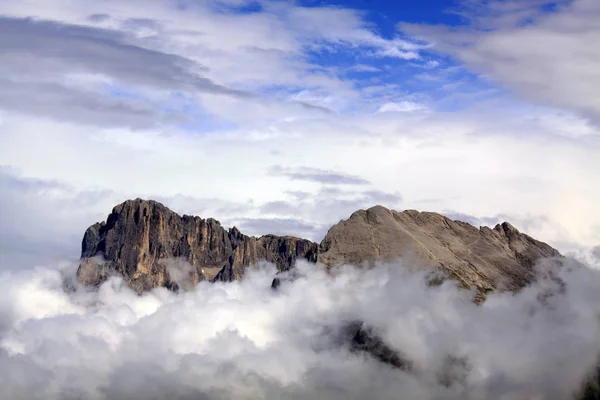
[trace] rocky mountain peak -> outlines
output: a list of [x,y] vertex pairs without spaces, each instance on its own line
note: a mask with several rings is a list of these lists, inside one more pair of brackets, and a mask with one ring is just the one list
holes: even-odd
[[[348,218],[331,227],[320,244],[291,236],[264,235],[258,238],[244,235],[236,226],[226,231],[217,220],[186,215],[181,216],[156,201],[138,199],[126,201],[114,207],[106,221],[94,224],[85,232],[82,244],[82,260],[78,273],[81,283],[98,285],[112,273],[120,274],[138,293],[159,286],[179,288],[169,269],[169,259],[185,260],[193,268],[187,272],[193,285],[202,280],[232,281],[242,277],[245,269],[263,260],[274,263],[281,272],[290,269],[298,259],[323,263],[328,269],[344,264],[373,266],[376,262],[391,262],[401,259],[421,268],[437,268],[467,287],[476,288],[483,294],[495,289],[516,290],[530,282],[533,277],[532,264],[540,258],[558,256],[557,250],[520,232],[507,222],[499,224],[492,229],[485,227],[477,228],[465,222],[454,221],[438,213],[407,210],[400,212],[377,206],[355,212]],[[102,255],[105,261],[98,263],[96,255]]]
[[476,287],[482,294],[497,288],[516,290],[532,280],[532,266],[539,258],[559,256],[559,252],[546,244],[538,241],[520,232],[507,222],[497,225],[493,230],[487,227],[477,228],[465,222],[455,221],[435,212],[421,212],[414,210],[396,211],[380,206],[376,206],[365,210],[360,210],[352,214],[348,220],[341,221],[330,229],[321,244],[319,260],[330,267],[347,263],[352,264],[366,263],[372,265],[378,261],[393,261],[401,258],[414,264],[439,268],[468,287]]
[[[78,272],[79,280],[85,284],[97,285],[106,280],[112,272],[122,276],[139,293],[160,286],[178,289],[179,285],[173,280],[169,268],[169,260],[184,260],[193,267],[187,274],[193,285],[202,280],[232,280],[241,278],[245,269],[263,259],[273,262],[282,270],[288,269],[298,257],[316,261],[317,244],[303,239],[268,236],[257,238],[244,235],[236,228],[226,230],[213,218],[204,219],[188,215],[180,216],[157,201],[137,199],[126,201],[114,207],[106,222],[95,223],[85,232],[82,244],[82,260]],[[96,255],[101,255],[105,261],[97,262]]]

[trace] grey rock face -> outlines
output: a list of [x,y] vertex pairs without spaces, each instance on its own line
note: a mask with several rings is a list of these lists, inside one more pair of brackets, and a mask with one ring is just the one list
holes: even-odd
[[584,384],[584,386],[581,392],[576,398],[583,400],[600,400],[600,362],[594,373]]
[[[116,205],[105,222],[96,223],[86,230],[82,243],[82,260],[78,272],[78,279],[85,285],[98,285],[112,273],[120,274],[136,291],[141,292],[160,286],[176,288],[164,260],[173,258],[187,261],[193,268],[188,273],[193,286],[202,280],[233,281],[242,277],[246,268],[262,260],[274,263],[281,272],[290,269],[298,259],[322,263],[329,268],[348,263],[372,265],[378,261],[392,261],[400,257],[424,268],[438,268],[459,281],[466,287],[477,288],[482,295],[494,289],[517,290],[533,280],[532,264],[539,258],[558,256],[557,250],[518,231],[508,223],[499,224],[493,229],[485,227],[478,229],[466,223],[452,220],[436,213],[410,210],[399,212],[377,206],[353,213],[350,218],[333,226],[319,245],[308,240],[287,236],[267,235],[257,238],[244,235],[236,228],[225,230],[217,220],[176,214],[158,202],[135,199]],[[102,255],[106,262],[97,262],[97,255]]]
[[[138,199],[127,201],[114,207],[106,222],[96,223],[86,230],[82,243],[82,261],[78,270],[78,278],[84,285],[99,285],[112,273],[120,274],[133,289],[140,293],[161,286],[175,288],[164,259],[183,259],[194,267],[188,273],[193,284],[206,279],[227,281],[242,278],[245,268],[263,259],[275,263],[280,270],[288,270],[298,257],[315,262],[319,245],[307,240],[291,237],[280,237],[269,235],[257,238],[244,235],[236,228],[225,230],[217,220],[176,214],[158,202]],[[101,254],[106,261],[98,263],[96,257]]]
[[350,218],[335,225],[330,229],[320,246],[319,261],[331,268],[345,263],[354,264],[366,263],[372,265],[377,261],[393,261],[401,257],[405,260],[410,260],[411,264],[426,267],[437,267],[462,283],[465,287],[476,288],[483,294],[495,289],[506,290],[517,290],[533,280],[533,263],[540,258],[560,256],[557,250],[520,232],[508,223],[499,224],[492,229],[485,227],[478,229],[467,223],[455,221],[436,213],[411,210],[400,212],[390,210],[380,206],[354,212]]

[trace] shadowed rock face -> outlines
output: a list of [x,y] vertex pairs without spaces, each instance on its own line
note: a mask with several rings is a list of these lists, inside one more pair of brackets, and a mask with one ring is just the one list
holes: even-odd
[[[280,237],[269,235],[257,238],[244,235],[236,228],[225,230],[217,220],[176,214],[158,202],[138,199],[127,201],[114,207],[106,222],[96,223],[86,230],[82,243],[82,260],[77,274],[81,283],[88,285],[99,285],[113,272],[123,276],[130,286],[139,293],[161,286],[177,289],[177,284],[172,280],[165,260],[182,259],[190,263],[193,269],[186,272],[193,285],[204,279],[228,281],[241,278],[246,267],[263,260],[275,263],[280,271],[289,269],[298,257],[315,262],[318,244],[306,240],[290,237]],[[96,255],[102,255],[105,261],[97,262]]]
[[391,348],[370,328],[360,321],[356,321],[349,324],[347,328],[348,332],[355,332],[350,341],[350,350],[353,352],[364,352],[377,360],[392,367],[407,371],[411,371],[413,367],[412,362],[403,354],[398,351]]
[[585,384],[581,394],[576,398],[583,400],[600,400],[600,367],[599,365],[594,374]]

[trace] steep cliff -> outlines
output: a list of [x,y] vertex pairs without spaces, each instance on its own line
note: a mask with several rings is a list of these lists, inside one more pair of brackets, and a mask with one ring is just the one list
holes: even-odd
[[[291,237],[280,237],[269,235],[258,238],[243,235],[236,227],[226,230],[214,219],[204,219],[186,215],[180,216],[158,202],[135,199],[115,206],[105,222],[96,223],[86,230],[82,243],[82,261],[78,270],[78,278],[84,285],[99,285],[113,272],[124,277],[130,286],[139,293],[161,286],[177,289],[178,285],[172,276],[172,260],[184,260],[193,267],[185,272],[193,285],[203,280],[233,280],[241,278],[245,268],[263,259],[275,263],[280,270],[289,269],[298,257],[315,262],[319,245],[307,240]],[[97,260],[99,254],[103,259]]]

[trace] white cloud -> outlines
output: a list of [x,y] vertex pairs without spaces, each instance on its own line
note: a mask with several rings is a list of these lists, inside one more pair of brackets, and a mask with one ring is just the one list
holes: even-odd
[[395,47],[385,49],[381,50],[376,53],[378,56],[399,58],[407,60],[411,60],[418,59],[419,57],[418,53],[413,51],[406,51],[400,50]]
[[379,108],[378,112],[409,112],[413,111],[422,110],[426,107],[418,103],[410,101],[401,101],[403,102],[389,103],[385,103]]
[[[494,81],[506,86],[526,98],[553,106],[575,110],[598,123],[600,119],[600,101],[596,91],[600,84],[600,76],[597,72],[600,68],[600,48],[597,44],[600,39],[600,3],[595,0],[576,0],[560,2],[536,1],[479,2],[465,1],[462,14],[470,19],[471,24],[465,27],[435,26],[400,24],[403,31],[422,36],[435,43],[434,49],[447,53],[463,62],[470,68]],[[540,6],[555,2],[558,8],[553,12],[544,12]]]
[[[301,264],[299,280],[283,283],[275,293],[270,287],[274,269],[251,270],[242,281],[225,284],[200,283],[196,289],[176,295],[163,288],[139,296],[128,289],[120,279],[113,278],[94,291],[61,292],[63,274],[52,268],[22,271],[8,277],[3,271],[0,281],[4,301],[0,302],[0,369],[4,395],[11,398],[60,399],[77,396],[92,399],[138,398],[209,399],[242,398],[289,399],[318,398],[361,399],[367,396],[379,399],[397,398],[399,391],[412,399],[519,398],[566,398],[578,389],[600,355],[600,319],[594,306],[599,301],[600,277],[597,270],[574,268],[555,271],[518,295],[492,295],[481,307],[470,303],[472,293],[458,290],[452,281],[429,289],[422,273],[408,272],[400,263],[363,272],[349,268],[331,278],[312,265]],[[359,319],[375,330],[391,348],[402,352],[414,365],[412,372],[394,370],[362,353],[352,353],[341,331],[348,322]],[[448,356],[460,357],[467,362],[448,369]],[[442,375],[453,377],[447,387],[440,383]],[[567,290],[562,290],[557,277],[563,280]]]
[[431,69],[438,67],[440,65],[439,61],[434,60],[430,60],[426,62],[425,65],[426,68]]
[[[321,90],[338,96],[353,92],[352,85],[341,80],[336,73],[326,72],[317,63],[307,61],[311,51],[333,47],[365,49],[380,54],[388,52],[393,57],[402,56],[418,57],[417,53],[421,46],[399,39],[387,40],[374,33],[359,12],[350,9],[327,7],[301,7],[285,2],[262,2],[262,12],[240,13],[223,7],[215,1],[199,2],[186,2],[183,8],[156,1],[131,1],[126,4],[115,1],[99,3],[89,1],[85,3],[61,0],[58,7],[45,7],[43,2],[30,1],[24,2],[8,1],[3,6],[2,14],[14,18],[32,17],[64,24],[63,28],[52,33],[59,35],[77,29],[105,29],[104,34],[119,35],[120,45],[130,45],[132,52],[152,51],[154,55],[165,60],[179,58],[179,62],[193,62],[185,72],[194,72],[222,87],[261,92],[275,86],[295,90],[300,88]],[[121,71],[149,68],[156,73],[165,73],[177,81],[183,73],[149,61],[138,67]],[[97,44],[85,46],[87,54],[71,55],[70,59],[77,59],[79,63],[71,63],[74,67],[86,60]],[[237,99],[237,109],[251,105],[256,99],[245,101]],[[202,105],[215,112],[208,102],[212,99],[208,96],[202,98]],[[30,40],[21,42],[12,40],[16,46],[37,42]],[[24,75],[24,70],[11,70],[11,75]],[[90,15],[102,15],[105,17],[90,19]],[[171,90],[178,89],[172,81]],[[38,51],[38,61],[44,61]],[[47,67],[46,74],[53,69]]]
[[[371,183],[367,190],[401,194],[404,202],[383,204],[395,208],[412,208],[439,211],[450,209],[480,216],[503,214],[511,216],[543,215],[550,221],[548,226],[528,228],[527,233],[561,248],[560,243],[576,243],[587,247],[599,244],[597,227],[600,192],[596,183],[600,181],[599,146],[595,127],[574,123],[571,115],[552,114],[553,123],[549,125],[545,109],[524,109],[498,112],[484,108],[471,112],[449,113],[387,112],[341,117],[333,115],[321,118],[289,120],[256,127],[250,132],[244,129],[209,135],[197,135],[172,129],[144,130],[85,128],[85,135],[77,125],[25,118],[14,114],[6,114],[0,127],[0,163],[17,167],[23,176],[59,181],[78,190],[110,190],[128,197],[160,196],[166,198],[178,195],[244,205],[253,204],[245,213],[215,213],[215,208],[199,210],[202,216],[232,221],[239,217],[261,218],[260,207],[268,202],[291,201],[287,192],[304,191],[315,196],[306,210],[277,217],[300,219],[317,226],[329,225],[347,217],[352,210],[327,206],[315,199],[327,197],[314,182],[273,177],[269,172],[270,166],[309,166],[314,169],[359,177]],[[380,201],[373,197],[353,206],[367,207]],[[435,203],[420,203],[420,199],[438,199]],[[108,212],[110,205],[106,204],[103,212]]]
[[358,64],[349,68],[350,71],[361,72],[379,72],[380,70],[379,68],[369,65],[362,64]]

